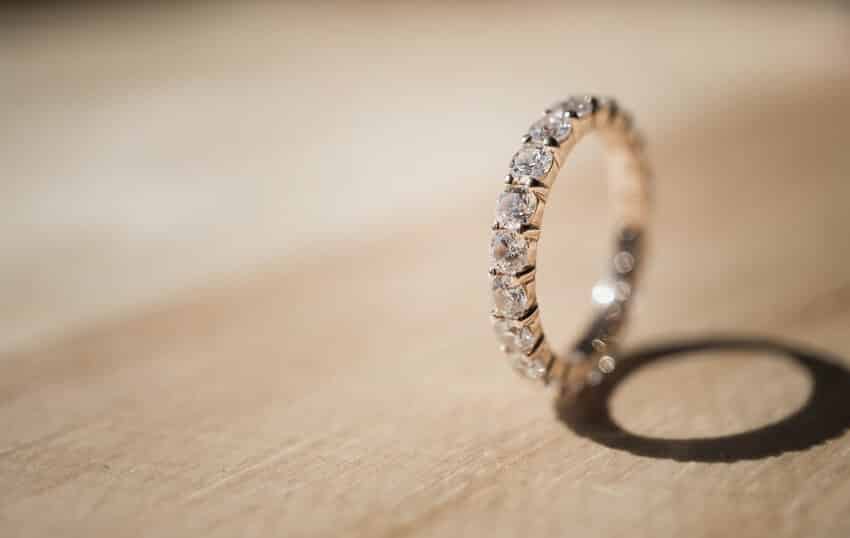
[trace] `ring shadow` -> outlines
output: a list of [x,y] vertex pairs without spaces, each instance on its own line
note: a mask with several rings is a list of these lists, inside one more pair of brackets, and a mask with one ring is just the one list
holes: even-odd
[[[669,459],[686,462],[730,462],[765,458],[791,451],[800,451],[839,436],[850,427],[850,370],[842,366],[840,358],[779,341],[763,338],[726,336],[674,341],[642,347],[621,355],[616,369],[600,385],[584,391],[574,398],[556,400],[556,411],[560,420],[576,434],[612,448],[647,457]],[[789,357],[811,375],[812,386],[808,400],[795,412],[776,422],[744,432],[716,437],[675,439],[649,437],[626,431],[612,417],[609,400],[617,386],[630,375],[647,365],[701,351],[757,351]]]

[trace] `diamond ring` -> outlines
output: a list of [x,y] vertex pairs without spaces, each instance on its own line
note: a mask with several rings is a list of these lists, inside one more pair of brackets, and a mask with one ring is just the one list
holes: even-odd
[[[616,366],[616,336],[622,327],[630,300],[633,296],[648,214],[650,170],[645,157],[643,141],[633,126],[630,115],[622,110],[612,99],[584,95],[571,97],[546,109],[542,117],[533,123],[522,140],[522,146],[511,159],[505,187],[498,199],[490,246],[490,270],[494,328],[514,368],[526,377],[558,385],[563,392],[576,392],[588,384],[596,384]],[[592,131],[598,131],[606,146],[610,196],[617,222],[616,241],[608,272],[591,290],[595,310],[590,324],[564,355],[556,355],[544,336],[535,288],[537,246],[540,238],[543,212],[552,186],[567,157],[579,140]]]

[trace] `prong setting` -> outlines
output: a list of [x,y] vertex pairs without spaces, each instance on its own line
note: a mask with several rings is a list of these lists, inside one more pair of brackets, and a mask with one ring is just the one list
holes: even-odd
[[[622,326],[635,286],[640,252],[638,248],[648,197],[649,168],[643,154],[644,144],[629,115],[612,98],[577,95],[554,104],[529,127],[510,163],[503,192],[499,196],[490,247],[491,292],[493,299],[492,319],[502,348],[517,371],[527,377],[548,383],[553,380],[563,391],[574,392],[585,386],[596,384],[615,368],[616,362],[613,353],[616,335]],[[611,180],[611,190],[623,229],[610,264],[611,271],[594,289],[593,298],[598,308],[593,322],[571,350],[559,358],[553,353],[543,331],[536,293],[536,260],[543,215],[551,189],[566,157],[583,136],[595,130],[600,131],[614,161]]]

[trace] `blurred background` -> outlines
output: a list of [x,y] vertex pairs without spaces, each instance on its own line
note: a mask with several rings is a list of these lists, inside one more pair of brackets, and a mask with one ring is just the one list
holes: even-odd
[[[637,470],[632,458],[567,435],[538,391],[519,382],[503,363],[488,323],[487,243],[495,200],[519,137],[546,104],[577,91],[613,95],[634,114],[647,139],[656,178],[652,249],[628,343],[719,331],[757,332],[808,342],[849,357],[850,253],[850,11],[844,2],[769,3],[285,2],[79,3],[13,3],[1,9],[0,40],[0,474],[8,528],[30,536],[70,529],[103,531],[199,529],[227,534],[284,529],[287,535],[428,533],[508,535],[568,529],[599,535],[696,535],[704,529],[758,536],[752,521],[780,521],[778,537],[848,529],[845,480],[827,505],[816,500],[829,486],[768,465],[735,476],[774,472],[775,487],[729,495],[716,468],[705,467],[697,489],[716,500],[707,507],[669,460]],[[780,419],[807,398],[804,378],[773,360],[738,369],[723,360],[645,384],[618,408],[629,426],[652,435],[682,437],[743,431]],[[582,145],[559,178],[541,247],[539,293],[549,332],[563,343],[573,336],[590,304],[589,290],[609,248],[601,147]],[[841,442],[811,465],[841,478]],[[595,471],[609,483],[609,491],[583,479]],[[539,517],[555,498],[572,500]],[[650,508],[663,515],[644,526]],[[617,469],[634,481],[623,487]],[[803,491],[791,501],[782,492]]]
[[[412,3],[203,3],[153,4],[85,2],[4,9],[0,56],[3,73],[0,136],[2,243],[0,350],[31,344],[140,305],[160,303],[171,295],[275,262],[286,266],[329,250],[428,228],[446,215],[491,207],[516,140],[544,104],[573,91],[613,94],[636,114],[653,147],[662,217],[676,211],[714,220],[710,242],[732,228],[743,241],[758,227],[782,227],[814,193],[843,187],[813,172],[828,171],[838,180],[846,178],[845,137],[812,119],[846,118],[850,34],[847,8],[839,4],[608,4]],[[723,195],[776,222],[722,212]],[[577,178],[597,172],[590,150],[577,154]],[[559,199],[601,204],[604,191],[579,192]],[[483,231],[492,216],[483,212],[473,222]],[[814,249],[822,240],[806,236],[799,247]],[[713,246],[693,240],[686,248],[704,252]],[[588,181],[576,180],[576,189],[597,189]],[[572,227],[592,228],[592,222],[573,219]],[[599,243],[599,235],[591,234],[586,247]],[[485,252],[486,239],[469,247]]]

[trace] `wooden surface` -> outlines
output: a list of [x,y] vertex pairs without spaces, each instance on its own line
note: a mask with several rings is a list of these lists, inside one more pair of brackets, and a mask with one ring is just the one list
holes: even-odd
[[[482,14],[483,5],[321,8],[190,6],[179,9],[66,12],[60,17],[20,16],[5,22],[0,142],[3,265],[0,271],[0,532],[1,536],[727,536],[844,537],[850,535],[850,268],[850,139],[850,16],[838,7],[546,8],[551,21],[579,21],[566,36],[524,18],[521,5]],[[486,245],[494,201],[508,157],[529,117],[555,96],[586,88],[618,95],[645,127],[657,176],[652,252],[627,344],[635,369],[622,368],[615,387],[558,415],[548,392],[524,383],[506,367],[487,324]],[[589,144],[557,184],[541,247],[539,292],[548,329],[565,344],[586,313],[589,289],[607,246],[599,148]]]

